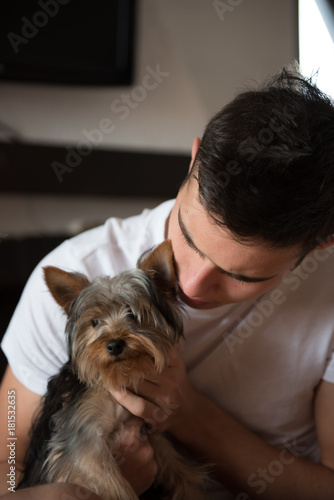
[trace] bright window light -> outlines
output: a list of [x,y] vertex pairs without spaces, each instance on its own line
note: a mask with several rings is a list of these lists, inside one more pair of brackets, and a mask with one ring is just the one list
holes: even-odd
[[328,0],[299,0],[299,59],[301,71],[305,76],[310,76],[318,71],[318,77],[314,80],[319,88],[324,92],[334,98],[334,10],[329,5]]

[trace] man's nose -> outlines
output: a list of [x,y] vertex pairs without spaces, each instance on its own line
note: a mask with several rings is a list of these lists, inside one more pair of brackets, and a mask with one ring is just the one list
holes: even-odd
[[217,291],[220,286],[219,273],[211,263],[201,263],[201,265],[196,265],[187,268],[183,277],[181,275],[180,285],[184,293],[188,296],[194,298],[199,297],[203,298]]

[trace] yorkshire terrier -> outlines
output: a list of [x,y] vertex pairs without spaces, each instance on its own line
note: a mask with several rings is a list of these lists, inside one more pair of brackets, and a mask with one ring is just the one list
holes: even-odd
[[[133,416],[115,400],[107,389],[111,387],[131,387],[135,392],[139,383],[153,367],[159,374],[167,365],[167,359],[184,332],[180,306],[177,300],[177,285],[171,243],[167,240],[140,259],[135,270],[125,271],[114,277],[99,277],[90,282],[83,274],[66,272],[53,266],[44,268],[45,281],[54,298],[67,314],[66,332],[68,344],[69,360],[57,375],[50,379],[42,407],[33,427],[30,445],[27,453],[25,469],[20,488],[46,483],[61,482],[70,482],[86,487],[105,500],[137,500],[137,495],[120,471],[116,457],[123,425]],[[171,500],[201,500],[207,478],[207,470],[199,465],[192,465],[179,454],[165,436],[148,432],[158,467],[155,483],[159,491],[159,497]]]

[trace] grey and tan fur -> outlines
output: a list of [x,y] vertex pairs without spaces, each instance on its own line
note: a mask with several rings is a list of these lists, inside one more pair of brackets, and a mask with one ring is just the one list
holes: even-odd
[[[103,500],[136,500],[137,496],[132,488],[122,475],[115,457],[124,423],[133,416],[113,399],[108,390],[111,386],[136,388],[145,375],[154,367],[158,373],[166,367],[169,354],[182,335],[182,318],[176,296],[176,281],[171,243],[167,240],[145,257],[134,271],[126,271],[115,277],[99,277],[91,282],[82,274],[69,273],[54,267],[44,268],[45,280],[53,296],[68,316],[66,328],[69,353],[69,360],[58,374],[50,380],[43,407],[33,429],[31,444],[28,452],[24,477],[19,487],[61,481],[79,484],[98,494]],[[161,497],[170,500],[199,500],[202,496],[202,489],[207,477],[203,468],[192,466],[179,455],[163,435],[153,434],[149,436],[158,466],[156,484],[162,492]]]

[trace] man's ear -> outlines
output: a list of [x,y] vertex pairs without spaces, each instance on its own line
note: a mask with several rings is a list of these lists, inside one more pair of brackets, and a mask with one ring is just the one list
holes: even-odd
[[330,235],[330,236],[325,239],[326,240],[320,240],[319,238],[319,244],[312,250],[307,254],[310,254],[317,250],[323,250],[332,246],[334,246],[334,235]]
[[173,254],[172,245],[170,240],[166,240],[141,258],[138,263],[138,267],[148,273],[159,289],[165,292],[176,294],[177,285],[177,281],[175,268]]
[[294,267],[295,268],[300,265],[303,260],[310,255],[316,251],[323,250],[332,246],[334,246],[334,235],[330,235],[330,236],[325,239],[327,240],[323,240],[319,239],[319,244],[311,250],[305,254],[300,257],[297,261]]
[[74,300],[78,297],[82,290],[88,286],[90,282],[83,274],[77,273],[70,273],[56,267],[51,266],[43,267],[45,281],[52,295],[56,301],[65,311],[68,314],[70,306]]
[[195,137],[195,139],[193,140],[191,156],[191,160],[189,168],[189,174],[193,166],[197,153],[198,150],[201,143],[201,139],[199,137]]

